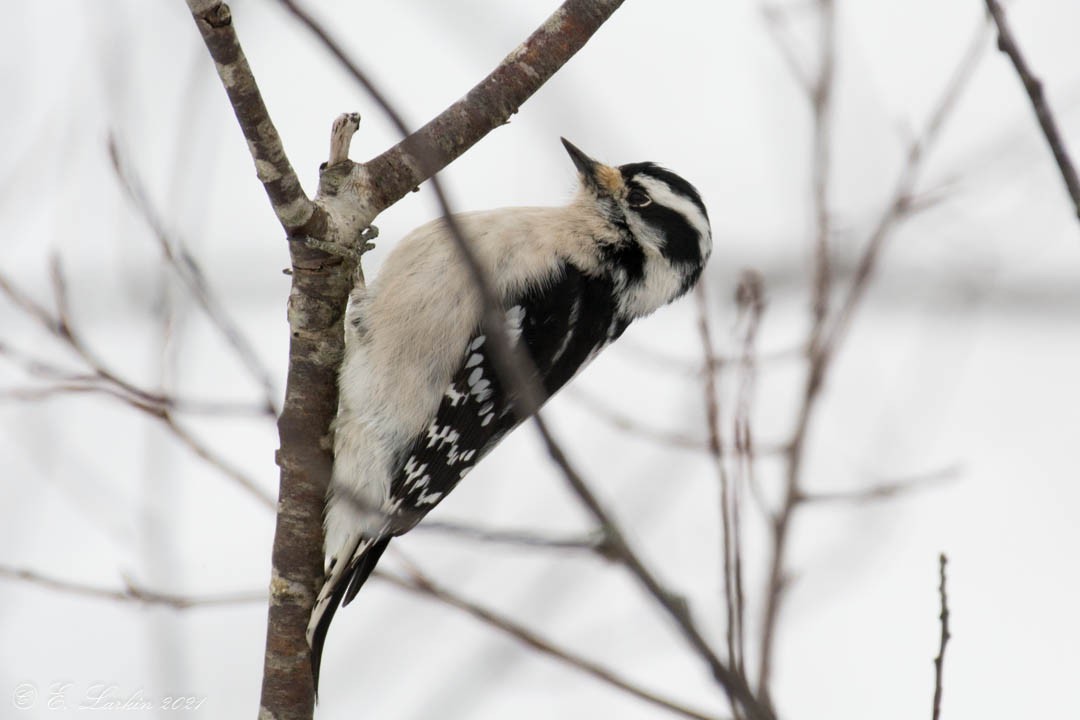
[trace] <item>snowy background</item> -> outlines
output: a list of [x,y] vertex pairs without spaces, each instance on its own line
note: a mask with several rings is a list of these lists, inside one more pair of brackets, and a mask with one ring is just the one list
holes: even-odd
[[[814,503],[796,517],[789,557],[795,577],[781,617],[774,696],[784,718],[928,718],[938,637],[937,555],[949,554],[952,639],[946,660],[944,718],[1079,717],[1080,475],[1080,231],[1019,81],[991,40],[917,187],[940,200],[898,229],[834,367],[808,437],[806,485],[816,492],[853,492],[879,482],[946,474],[950,478],[879,503]],[[163,263],[160,248],[118,183],[106,147],[110,133],[173,237],[185,243],[282,393],[286,359],[287,250],[204,47],[181,0],[11,3],[0,29],[5,71],[0,76],[0,218],[5,229],[0,271],[37,301],[50,307],[49,254],[62,260],[76,328],[109,367],[144,386],[195,398],[258,404],[261,388]],[[443,173],[456,209],[562,203],[576,183],[560,134],[607,163],[657,160],[698,185],[709,208],[716,242],[707,281],[714,336],[724,352],[735,352],[733,290],[740,270],[757,268],[767,291],[753,429],[762,444],[784,442],[793,425],[805,363],[793,352],[808,331],[812,236],[810,110],[755,2],[630,1],[520,112]],[[9,391],[38,386],[11,357],[11,348],[76,369],[79,363],[10,302],[0,302],[0,564],[100,588],[122,589],[125,577],[153,590],[195,596],[258,592],[267,586],[273,514],[153,420],[120,402],[85,394],[22,402]],[[597,413],[594,398],[647,426],[703,441],[706,430],[695,303],[689,298],[641,322],[549,406],[551,425],[653,569],[686,599],[718,648],[724,633],[716,476],[708,455],[619,430]],[[204,698],[199,718],[253,717],[258,703],[266,615],[261,603],[175,610],[87,597],[0,577],[0,717],[75,716],[46,706],[50,687],[68,682],[71,707],[103,682],[121,696]],[[653,718],[663,713],[526,648],[452,609],[374,581],[335,621],[324,660],[320,718]],[[842,285],[892,192],[910,134],[922,124],[984,17],[982,0],[838,2],[836,95],[830,199],[835,259]],[[721,715],[726,702],[701,665],[623,570],[587,554],[507,548],[418,531],[394,544],[433,578],[648,687]],[[310,3],[417,127],[459,97],[556,8],[555,0],[353,1]],[[312,192],[334,115],[356,109],[365,115],[351,157],[366,160],[398,140],[387,122],[320,47],[273,2],[238,0],[232,5],[238,32],[293,164]],[[586,518],[527,428],[507,440],[431,517],[564,535],[587,531]],[[1010,19],[1075,151],[1080,153],[1080,4],[1066,0],[1013,2]],[[177,414],[184,428],[271,494],[276,489],[276,427],[265,416]],[[364,260],[371,276],[399,236],[438,213],[431,194],[422,190],[381,215],[379,248]],[[813,6],[798,2],[789,35],[806,73],[816,72]],[[757,524],[749,523],[745,549],[752,609],[759,608],[767,543]],[[779,462],[763,457],[757,467],[763,496],[778,498]],[[26,682],[40,693],[34,708],[17,712],[7,698]]]

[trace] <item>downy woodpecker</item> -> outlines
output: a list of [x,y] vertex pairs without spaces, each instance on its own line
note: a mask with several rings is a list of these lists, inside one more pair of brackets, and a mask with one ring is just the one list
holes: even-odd
[[[334,437],[335,459],[326,515],[327,578],[313,609],[308,630],[316,688],[325,634],[338,606],[349,603],[372,571],[391,539],[415,527],[502,438],[522,422],[495,372],[481,325],[482,299],[441,218],[412,231],[389,255],[376,280],[353,291],[346,317],[346,350],[340,373],[340,402]],[[681,176],[650,162],[611,167],[595,161],[564,139],[564,144],[579,173],[582,187],[566,207],[510,208],[463,214],[456,218],[504,310],[510,341],[525,346],[539,374],[539,381],[548,396],[558,391],[631,323],[680,297],[696,283],[711,252],[711,232],[706,210],[698,191]]]

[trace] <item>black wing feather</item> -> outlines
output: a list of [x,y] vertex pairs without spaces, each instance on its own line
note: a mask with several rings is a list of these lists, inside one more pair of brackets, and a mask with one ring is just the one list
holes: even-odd
[[[312,641],[312,669],[317,689],[322,646],[336,608],[351,601],[369,576],[393,535],[400,535],[410,529],[445,496],[509,432],[523,420],[514,413],[513,399],[504,393],[488,353],[481,330],[477,329],[430,425],[415,437],[397,462],[389,496],[397,503],[391,535],[360,541],[371,544],[351,560],[352,565],[333,590],[331,602],[318,623]],[[504,309],[518,342],[523,342],[532,359],[548,397],[563,387],[599,350],[622,334],[629,322],[618,318],[613,281],[607,276],[590,276],[567,262],[547,285],[531,288],[520,297],[510,299]]]
[[[484,336],[477,330],[433,420],[426,431],[417,436],[405,454],[391,485],[391,497],[401,502],[398,510],[403,520],[398,534],[407,531],[450,492],[467,472],[522,420],[515,414],[512,398],[504,393],[486,348]],[[617,320],[612,280],[589,275],[567,263],[548,286],[534,288],[507,303],[506,313],[513,330],[520,330],[520,336],[535,365],[544,388],[549,397],[565,385],[598,350],[621,334],[627,323]]]

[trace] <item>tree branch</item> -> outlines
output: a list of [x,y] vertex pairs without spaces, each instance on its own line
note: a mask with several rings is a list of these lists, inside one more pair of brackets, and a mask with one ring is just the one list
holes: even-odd
[[107,145],[115,176],[156,240],[166,262],[184,286],[190,296],[203,311],[210,322],[220,333],[225,341],[262,389],[265,414],[274,419],[278,414],[274,385],[270,373],[235,321],[230,317],[224,306],[214,295],[201,268],[184,244],[171,236],[159,214],[152,204],[137,173],[125,161],[115,138],[110,134]]
[[355,166],[353,173],[354,187],[375,212],[385,209],[449,164],[491,131],[507,123],[512,115],[573,56],[578,52],[599,28],[622,4],[624,0],[567,0],[523,43],[513,51],[485,78],[460,99],[418,130],[412,132],[372,79],[351,60],[340,45],[294,0],[280,0],[299,20],[309,28],[364,87],[405,138],[393,147],[365,163]]
[[[742,661],[741,648],[736,642],[739,635],[739,605],[734,586],[735,581],[733,549],[735,545],[733,534],[733,523],[731,503],[733,498],[730,480],[724,460],[722,449],[721,413],[719,398],[719,387],[723,365],[716,357],[711,334],[708,310],[708,296],[704,276],[699,282],[694,294],[697,301],[699,333],[702,345],[704,367],[703,382],[709,451],[716,469],[719,486],[722,568],[726,617],[725,637],[727,644],[728,658],[733,670],[737,671]],[[737,704],[732,696],[731,702],[735,718],[742,718]]]
[[1033,74],[1024,58],[1007,22],[1005,12],[998,0],[985,0],[988,11],[998,29],[998,48],[1009,57],[1026,90],[1044,135],[1050,147],[1071,200],[1076,214],[1080,220],[1080,179],[1070,157],[1044,93],[1042,81]]
[[939,616],[941,629],[938,656],[934,659],[935,671],[935,686],[932,709],[932,720],[939,720],[943,689],[943,668],[946,646],[950,638],[949,623],[949,613],[947,601],[946,582],[946,573],[947,557],[943,552],[939,557],[939,592],[941,612]]
[[611,550],[607,547],[607,539],[602,531],[591,532],[580,536],[556,536],[528,530],[509,530],[490,528],[450,521],[426,520],[416,526],[414,530],[422,533],[429,532],[470,541],[502,545],[511,547],[556,550],[586,551],[611,560]]
[[597,523],[605,532],[614,557],[619,559],[648,593],[673,621],[687,643],[704,662],[717,682],[732,699],[732,705],[741,705],[750,720],[772,720],[776,717],[771,710],[759,702],[742,676],[735,672],[718,657],[697,626],[684,599],[668,590],[647,568],[629,544],[613,519],[572,466],[560,447],[554,440],[542,419],[538,415],[533,419],[549,454],[560,468],[568,484]]
[[559,647],[517,622],[492,610],[480,606],[435,583],[417,570],[410,568],[408,580],[379,570],[374,571],[374,576],[399,588],[418,595],[434,599],[464,612],[481,622],[548,656],[561,661],[588,675],[646,702],[678,715],[697,720],[716,720],[714,716],[703,713],[651,692],[621,677],[612,671],[565,648]]
[[862,252],[853,278],[829,322],[815,323],[808,348],[808,369],[786,468],[785,493],[781,508],[773,520],[773,543],[762,632],[762,652],[759,666],[758,685],[760,691],[766,691],[771,673],[771,661],[781,602],[787,586],[786,545],[792,517],[808,497],[802,485],[802,476],[805,448],[811,421],[835,354],[864,298],[880,259],[883,247],[898,225],[913,213],[912,196],[923,169],[928,150],[934,145],[946,120],[950,116],[982,57],[987,26],[981,24],[973,36],[972,41],[947,83],[920,135],[911,142],[907,150],[907,158],[897,179],[892,198],[873,230]]
[[948,81],[920,135],[911,141],[907,149],[907,159],[898,177],[890,202],[871,234],[857,264],[853,279],[831,324],[821,352],[826,355],[832,355],[846,333],[852,319],[868,287],[878,263],[882,248],[898,224],[919,208],[912,203],[916,187],[925,166],[926,157],[937,141],[946,120],[950,117],[960,98],[968,86],[979,63],[983,59],[988,30],[987,24],[980,24],[974,33],[967,49]]
[[234,481],[266,507],[274,507],[274,498],[242,472],[231,465],[177,424],[172,412],[185,411],[223,413],[251,409],[240,406],[178,398],[156,391],[147,390],[124,378],[108,368],[79,333],[70,312],[66,284],[59,259],[53,256],[50,268],[51,289],[56,307],[55,314],[34,300],[0,272],[0,295],[4,295],[22,311],[39,323],[44,330],[74,353],[89,369],[90,373],[74,373],[0,343],[0,356],[7,357],[21,366],[29,376],[58,381],[43,387],[0,390],[0,402],[7,400],[37,400],[61,394],[95,393],[116,399],[163,423],[179,442]]
[[28,569],[0,566],[0,577],[26,582],[49,590],[81,596],[115,601],[166,607],[176,610],[185,610],[204,607],[216,607],[261,602],[265,602],[265,593],[260,592],[238,593],[204,596],[191,596],[157,592],[143,587],[125,577],[123,589],[104,588],[52,577]]
[[210,54],[248,145],[259,179],[262,183],[280,223],[289,232],[297,230],[311,219],[317,208],[305,194],[298,178],[285,153],[281,139],[271,119],[233,26],[231,9],[222,0],[186,0],[202,38]]
[[785,554],[789,529],[800,492],[803,451],[809,419],[821,387],[827,357],[821,350],[825,337],[824,330],[828,319],[832,287],[829,251],[831,225],[828,204],[832,143],[831,101],[835,80],[836,18],[833,0],[817,0],[817,12],[820,25],[818,73],[813,84],[806,86],[807,98],[811,107],[813,133],[811,171],[811,191],[815,231],[811,305],[813,318],[807,345],[809,363],[799,415],[787,459],[782,506],[772,519],[771,528],[772,541],[766,592],[757,688],[759,694],[771,705],[770,688],[775,632],[783,589],[786,584]]

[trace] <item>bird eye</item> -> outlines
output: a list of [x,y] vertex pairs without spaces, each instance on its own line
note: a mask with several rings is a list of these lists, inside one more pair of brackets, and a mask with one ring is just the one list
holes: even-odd
[[628,204],[632,207],[638,208],[648,206],[652,201],[650,197],[644,192],[638,189],[632,189],[629,194],[627,200]]

